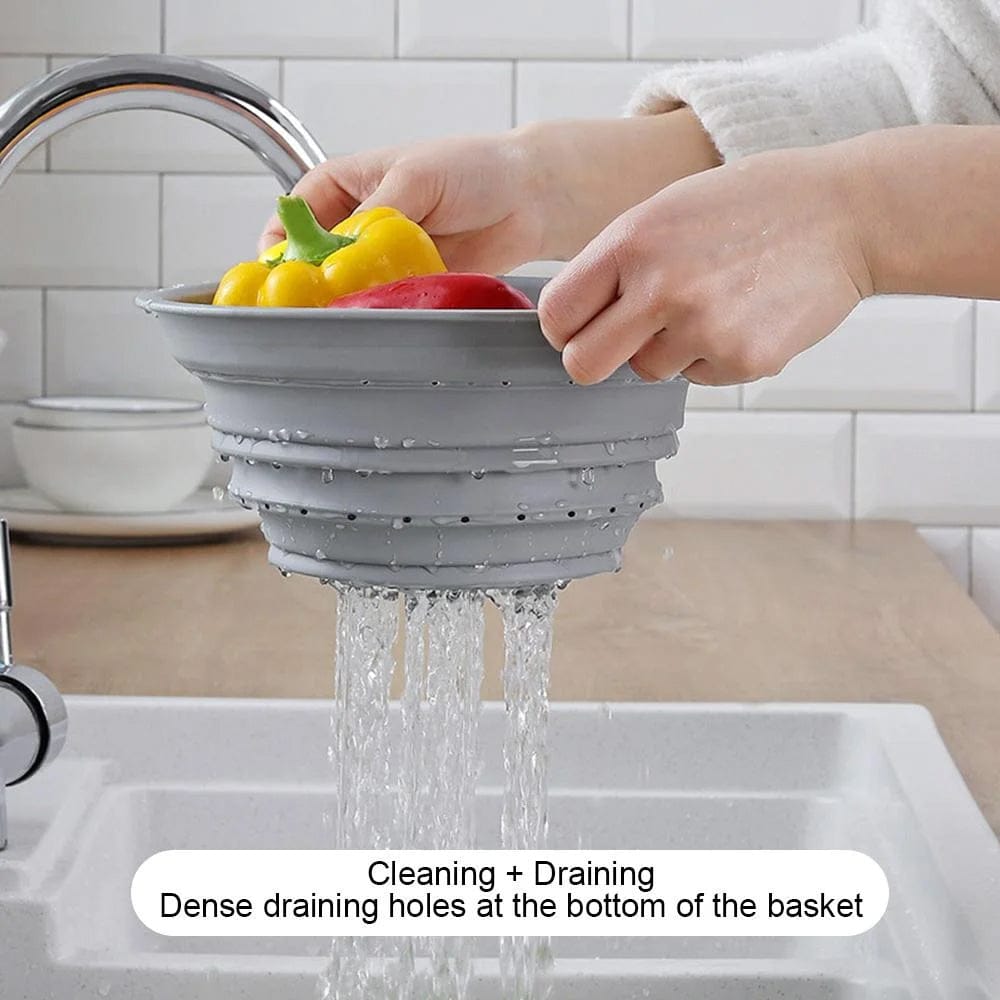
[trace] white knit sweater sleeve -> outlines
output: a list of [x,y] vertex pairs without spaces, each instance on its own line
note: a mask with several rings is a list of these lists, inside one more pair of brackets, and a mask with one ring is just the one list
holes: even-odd
[[1000,122],[1000,2],[996,0],[884,0],[874,26],[815,50],[767,55],[740,61],[678,64],[656,72],[641,84],[628,106],[630,114],[655,114],[687,104],[698,115],[725,161],[768,149],[828,143],[873,130],[919,123],[994,124]]

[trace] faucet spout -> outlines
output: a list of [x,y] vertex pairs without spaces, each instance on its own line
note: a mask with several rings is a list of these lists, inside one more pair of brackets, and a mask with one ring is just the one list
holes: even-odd
[[55,686],[39,671],[13,663],[10,645],[9,610],[12,603],[9,532],[7,521],[0,519],[0,598],[4,602],[0,612],[0,623],[4,644],[4,659],[0,663],[0,852],[7,846],[7,816],[4,787],[25,781],[58,755],[65,742],[67,730],[67,715],[64,701]]
[[288,191],[303,174],[325,158],[320,146],[305,128],[282,104],[258,87],[225,70],[197,60],[158,54],[106,56],[81,62],[56,71],[25,87],[0,106],[0,186],[34,148],[69,125],[107,112],[132,109],[165,110],[190,116],[218,127],[252,150]]

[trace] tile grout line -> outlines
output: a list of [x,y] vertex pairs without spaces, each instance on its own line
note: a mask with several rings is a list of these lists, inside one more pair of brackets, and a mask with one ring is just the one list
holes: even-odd
[[48,392],[48,341],[49,337],[48,328],[48,296],[50,291],[46,288],[41,288],[40,316],[41,324],[41,339],[40,350],[41,358],[40,387],[42,396],[46,396]]
[[626,15],[627,19],[626,26],[626,60],[632,61],[634,53],[634,0],[627,0],[626,7]]
[[158,250],[157,273],[157,281],[158,287],[163,287],[164,282],[164,177],[161,173],[158,177]]
[[160,53],[166,52],[166,0],[160,0],[160,26],[159,49]]
[[399,59],[400,49],[400,4],[401,0],[395,0],[394,4],[393,43],[393,59]]
[[[391,62],[396,58],[389,55],[372,55],[357,53],[330,56],[307,53],[257,53],[216,51],[211,54],[200,54],[194,58],[210,61],[249,62],[271,61],[283,58],[301,62],[354,63]],[[712,52],[701,55],[667,56],[649,56],[631,60],[604,55],[596,56],[563,55],[557,53],[546,55],[525,55],[517,57],[523,62],[537,64],[580,64],[601,63],[619,66],[632,62],[652,70],[672,63],[716,59]],[[500,56],[438,55],[413,54],[402,56],[401,61],[422,64],[432,63],[501,64],[509,61],[509,57]],[[8,54],[0,52],[0,58],[48,58],[47,54],[39,52]],[[52,58],[97,58],[94,54],[82,54],[78,52],[51,53]]]

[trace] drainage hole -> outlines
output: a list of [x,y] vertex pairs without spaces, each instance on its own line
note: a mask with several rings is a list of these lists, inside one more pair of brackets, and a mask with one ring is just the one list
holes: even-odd
[[470,520],[469,516],[462,516],[460,519],[462,524],[463,523],[468,523],[471,521]]
[[512,383],[508,380],[502,380],[501,382],[501,386],[506,387],[510,387]]
[[350,513],[347,516],[347,520],[352,521],[356,520],[356,514]]
[[519,521],[522,521],[526,520],[526,515],[522,513],[523,514],[518,514],[516,519]]
[[412,522],[412,517],[410,516],[403,516],[402,520],[404,524],[408,524]]
[[568,517],[573,518],[576,516],[576,512],[572,510],[571,510],[569,511],[568,512]]
[[616,506],[612,506],[608,509],[610,514],[615,514],[617,509]]
[[303,516],[307,516],[309,512],[308,513],[308,509],[304,508],[300,508],[300,514]]
[[263,506],[264,506],[265,510],[270,510],[270,504],[265,502]]
[[643,509],[645,505],[644,502],[640,501],[638,505],[639,509]]

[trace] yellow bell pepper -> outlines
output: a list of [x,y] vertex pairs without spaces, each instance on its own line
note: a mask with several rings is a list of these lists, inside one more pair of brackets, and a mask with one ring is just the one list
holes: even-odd
[[351,216],[329,232],[320,226],[303,198],[279,197],[277,210],[289,238],[266,251],[258,260],[237,264],[222,277],[212,303],[233,306],[283,306],[320,307],[345,294],[411,276],[446,272],[446,268],[432,240],[421,227],[393,208],[381,207]]

